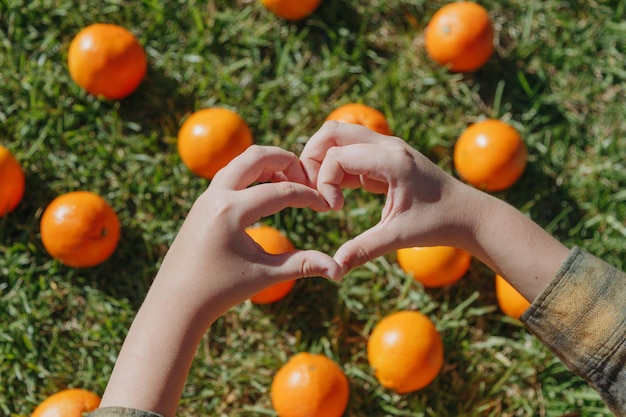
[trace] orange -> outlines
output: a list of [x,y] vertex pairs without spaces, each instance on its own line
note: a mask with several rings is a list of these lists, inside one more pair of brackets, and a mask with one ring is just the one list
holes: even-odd
[[287,20],[300,20],[312,14],[318,7],[322,0],[261,0],[261,3],[268,9],[276,15]]
[[446,286],[454,283],[462,278],[466,273],[470,266],[472,257],[470,253],[462,249],[446,246],[435,246],[433,247],[415,247],[405,248],[397,250],[397,260],[400,266],[406,273],[411,274],[415,280],[430,288]]
[[100,264],[110,257],[116,248],[120,237],[120,223],[114,210],[103,198],[91,192],[83,191],[75,191],[58,196],[48,206],[43,213],[40,224],[41,239],[45,248],[51,256],[66,265],[73,267],[90,267]]
[[[246,232],[251,236],[253,240],[263,248],[267,252],[271,254],[280,254],[295,250],[294,246],[287,236],[286,236],[277,229],[266,225],[251,227],[246,228]],[[288,280],[273,285],[262,290],[250,298],[251,301],[258,304],[264,304],[276,302],[283,298],[291,291],[295,284],[296,280]]]
[[470,72],[476,70],[485,64],[493,53],[493,39],[494,31],[488,13],[484,7],[472,2],[461,1],[445,5],[434,14],[426,27],[424,40],[427,54],[440,65],[447,66],[452,72]]
[[496,274],[495,277],[495,288],[497,301],[502,312],[506,315],[514,318],[519,319],[524,312],[530,307],[531,303],[500,275]]
[[113,24],[97,23],[82,29],[74,38],[70,44],[68,55],[68,65],[71,78],[81,87],[91,94],[113,100],[125,98],[137,88],[144,78],[147,70],[147,59],[143,48],[133,34],[125,28]]
[[20,164],[10,151],[4,146],[0,145],[0,217],[4,216],[15,209],[22,200],[25,190],[25,177]]
[[328,115],[326,120],[332,120],[345,123],[357,124],[362,125],[372,130],[385,135],[392,135],[392,132],[388,124],[387,118],[383,113],[376,109],[366,105],[358,103],[348,103],[337,108]]
[[36,407],[31,417],[82,417],[85,413],[93,411],[98,408],[101,400],[98,395],[90,391],[83,389],[75,388],[60,391],[48,397]]
[[178,134],[178,151],[183,162],[194,174],[211,180],[219,170],[225,166],[233,159],[253,144],[252,134],[246,122],[236,113],[224,108],[214,107],[197,111],[188,117],[182,125]]
[[279,417],[338,417],[342,416],[347,406],[349,398],[349,386],[347,378],[339,366],[325,355],[305,353],[294,354],[278,371],[274,377],[271,387],[271,399],[273,407]]
[[444,359],[443,342],[441,336],[430,319],[426,316],[416,311],[400,311],[391,314],[381,320],[373,329],[367,343],[367,355],[369,363],[381,385],[402,394],[419,390],[430,384],[439,373],[443,365]]
[[507,123],[492,118],[473,124],[466,129],[458,139],[455,145],[453,159],[456,171],[465,181],[485,191],[500,191],[510,188],[522,175],[526,167],[528,156],[526,147],[518,131]]

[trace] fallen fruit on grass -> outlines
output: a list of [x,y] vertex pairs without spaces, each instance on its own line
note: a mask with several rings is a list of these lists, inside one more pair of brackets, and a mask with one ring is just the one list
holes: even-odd
[[252,134],[246,122],[234,111],[219,106],[200,110],[190,115],[183,123],[178,134],[178,151],[183,162],[194,174],[211,180],[218,171],[253,144]]
[[77,388],[73,388],[60,391],[48,397],[36,407],[31,417],[82,417],[87,413],[93,411],[98,408],[101,400],[98,395],[88,390]]
[[271,387],[271,399],[273,407],[279,417],[341,417],[346,409],[349,398],[349,386],[347,378],[339,366],[326,356],[319,354],[312,354],[304,352],[294,355],[278,371],[273,379]]
[[78,268],[95,266],[102,263],[112,255],[119,243],[121,228],[118,217],[112,207],[101,197],[94,193],[86,191],[75,191],[58,196],[47,206],[41,218],[40,229],[42,243],[50,255],[65,265]]
[[[280,254],[295,250],[293,243],[280,231],[273,227],[264,225],[245,228],[248,235],[268,253],[273,254]],[[256,304],[266,304],[275,302],[281,300],[292,290],[295,284],[296,280],[287,280],[270,286],[260,291],[249,299]]]
[[326,120],[332,120],[345,123],[358,124],[366,127],[372,130],[385,135],[392,135],[392,132],[388,124],[387,118],[383,113],[376,109],[367,105],[359,103],[348,103],[338,107],[327,116]]
[[462,249],[446,246],[435,246],[433,247],[413,247],[400,249],[396,252],[398,264],[407,273],[412,275],[415,280],[430,288],[441,287],[455,283],[465,275],[470,266],[472,257],[470,253]]
[[425,30],[425,45],[427,54],[436,62],[443,66],[447,66],[452,72],[470,72],[476,70],[485,64],[493,53],[493,28],[487,10],[479,4],[465,1],[461,1],[448,4],[439,9],[432,17]]
[[20,164],[11,152],[5,147],[0,144],[0,217],[4,216],[15,209],[19,204],[24,196],[25,188],[25,177]]
[[495,278],[495,288],[497,301],[500,308],[503,313],[508,316],[517,319],[519,319],[524,312],[530,307],[531,303],[500,275],[496,273]]
[[453,158],[455,169],[462,179],[480,189],[492,192],[505,190],[511,187],[522,175],[526,167],[528,158],[527,149],[518,131],[507,123],[493,119],[488,119],[470,125],[460,136],[455,145]]
[[368,361],[381,385],[402,394],[419,390],[430,384],[439,373],[443,365],[444,359],[443,342],[441,336],[430,319],[423,314],[416,311],[400,311],[391,314],[382,319],[373,329],[367,343],[367,353]]
[[128,30],[118,25],[103,23],[97,23],[84,28],[75,36],[70,45],[68,53],[68,65],[71,78],[81,87],[91,94],[111,100],[123,99],[135,91],[144,78],[147,70],[147,59],[143,48],[133,34]]
[[261,3],[268,9],[276,15],[284,19],[294,21],[304,19],[315,11],[321,2],[321,0],[261,0]]

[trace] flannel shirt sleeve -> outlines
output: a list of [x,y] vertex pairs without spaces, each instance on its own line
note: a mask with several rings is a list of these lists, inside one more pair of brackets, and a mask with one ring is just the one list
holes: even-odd
[[154,413],[147,411],[133,409],[121,407],[102,407],[104,408],[99,408],[89,414],[88,413],[88,417],[164,417],[159,414]]
[[533,334],[541,340],[571,371],[585,379],[600,395],[602,399],[617,417],[626,417],[626,273],[591,255],[577,248],[573,248],[557,275],[534,301],[529,309],[522,315],[521,320]]

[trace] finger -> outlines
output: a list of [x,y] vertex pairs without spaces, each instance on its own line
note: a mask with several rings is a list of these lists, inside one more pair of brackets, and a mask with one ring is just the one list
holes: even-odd
[[295,154],[277,147],[253,145],[235,158],[225,167],[217,173],[212,182],[216,186],[229,189],[240,190],[249,186],[260,179],[267,180],[269,172],[282,172],[285,178],[290,181],[302,184],[307,184],[307,178],[299,160]]
[[268,171],[264,171],[259,177],[256,181],[257,182],[276,182],[289,181],[289,180],[286,175],[282,172]]
[[372,260],[405,246],[404,244],[396,239],[397,233],[384,226],[379,224],[346,242],[338,249],[333,258],[342,268],[345,271],[364,264]]
[[[289,175],[281,171],[280,172],[272,171],[264,171],[261,175],[257,180],[257,182],[280,182],[287,181],[291,182],[292,180],[289,176],[294,176],[293,174]],[[305,181],[292,181],[294,182],[307,184],[309,182]],[[302,177],[298,176],[298,180]],[[303,173],[303,171],[300,172]]]
[[366,127],[354,124],[341,123],[333,121],[327,121],[322,126],[307,142],[300,156],[301,162],[311,184],[317,184],[317,174],[320,166],[325,157],[327,150],[333,147],[362,143],[379,143],[390,138],[372,131]]
[[357,184],[368,191],[378,193],[386,192],[396,176],[396,170],[403,169],[394,165],[401,161],[395,161],[394,153],[391,148],[389,153],[382,156],[380,145],[368,144],[357,144],[340,147],[334,147],[328,150],[326,156],[320,166],[316,187],[332,209],[336,210],[342,207],[343,201],[342,188],[349,187],[354,188]]
[[337,281],[342,279],[344,274],[343,270],[332,257],[319,251],[311,250],[302,251],[298,250],[278,255],[272,255],[269,259],[268,264],[276,269],[270,273],[280,281],[299,278],[320,276]]
[[321,206],[327,207],[320,194],[315,190],[305,185],[292,182],[279,182],[277,183],[266,183],[257,185],[244,190],[240,191],[238,197],[238,205],[243,209],[241,219],[242,227],[247,227],[262,218],[276,213],[288,207],[300,208],[309,207],[316,209]]

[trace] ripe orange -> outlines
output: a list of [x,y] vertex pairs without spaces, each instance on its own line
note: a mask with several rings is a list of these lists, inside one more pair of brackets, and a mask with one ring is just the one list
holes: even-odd
[[425,45],[427,54],[435,61],[441,65],[446,66],[453,72],[470,72],[479,68],[487,62],[493,52],[493,39],[494,31],[487,10],[483,7],[473,2],[461,1],[448,4],[439,9],[432,17],[425,30]]
[[98,395],[90,391],[83,389],[75,388],[60,391],[48,397],[36,407],[31,417],[82,417],[85,413],[93,411],[98,408],[101,400]]
[[506,315],[514,318],[519,319],[524,312],[530,307],[531,303],[500,275],[496,274],[495,277],[495,288],[497,300],[501,311]]
[[104,97],[111,100],[121,99],[131,94],[137,88],[144,78],[147,70],[147,60],[144,50],[132,33],[124,28],[114,24],[98,23],[86,27],[79,32],[71,42],[68,53],[68,65],[71,78],[80,86],[93,95]]
[[321,2],[321,0],[261,0],[262,4],[276,15],[287,20],[300,20],[312,14],[317,8]]
[[526,147],[518,131],[507,123],[492,118],[473,124],[466,129],[458,139],[455,145],[453,158],[456,171],[466,181],[476,187],[488,191],[500,191],[510,188],[522,175],[526,167],[528,156]]
[[4,216],[15,209],[22,200],[25,190],[25,177],[20,164],[10,151],[4,146],[0,145],[0,217]]
[[116,248],[120,237],[120,223],[114,210],[103,198],[91,192],[83,191],[77,191],[60,195],[51,202],[45,210],[41,218],[40,229],[42,243],[50,255],[64,264],[73,267],[90,267],[100,264],[110,257]]
[[434,288],[453,284],[464,276],[470,267],[472,256],[466,251],[458,248],[445,246],[435,246],[433,247],[415,247],[405,248],[397,250],[397,260],[401,268],[407,273],[411,274],[415,280],[420,282],[426,287]]
[[274,377],[271,387],[271,399],[274,409],[279,417],[338,417],[342,416],[347,406],[349,398],[349,386],[347,378],[339,366],[329,358],[320,354],[298,353],[290,358],[288,362],[281,367]]
[[253,144],[252,134],[247,124],[238,114],[226,108],[214,107],[197,111],[188,117],[182,125],[178,134],[178,150],[183,163],[195,174],[208,179],[213,178],[216,173],[233,159]]
[[430,384],[439,373],[443,365],[444,359],[443,342],[441,336],[430,319],[426,316],[416,311],[399,311],[382,319],[373,329],[367,343],[367,355],[370,366],[374,369],[375,376],[384,387],[391,389],[401,394],[412,392],[423,388]]
[[[251,236],[253,240],[257,243],[267,252],[271,254],[280,254],[295,250],[294,246],[287,236],[286,236],[277,229],[266,225],[251,227],[246,228],[246,232]],[[273,285],[253,295],[250,299],[253,303],[262,304],[272,303],[282,299],[291,291],[295,284],[296,280],[288,280]]]
[[386,135],[392,135],[386,116],[378,110],[366,105],[358,103],[348,103],[337,108],[328,115],[326,120],[332,120],[345,123],[359,124],[379,133]]

